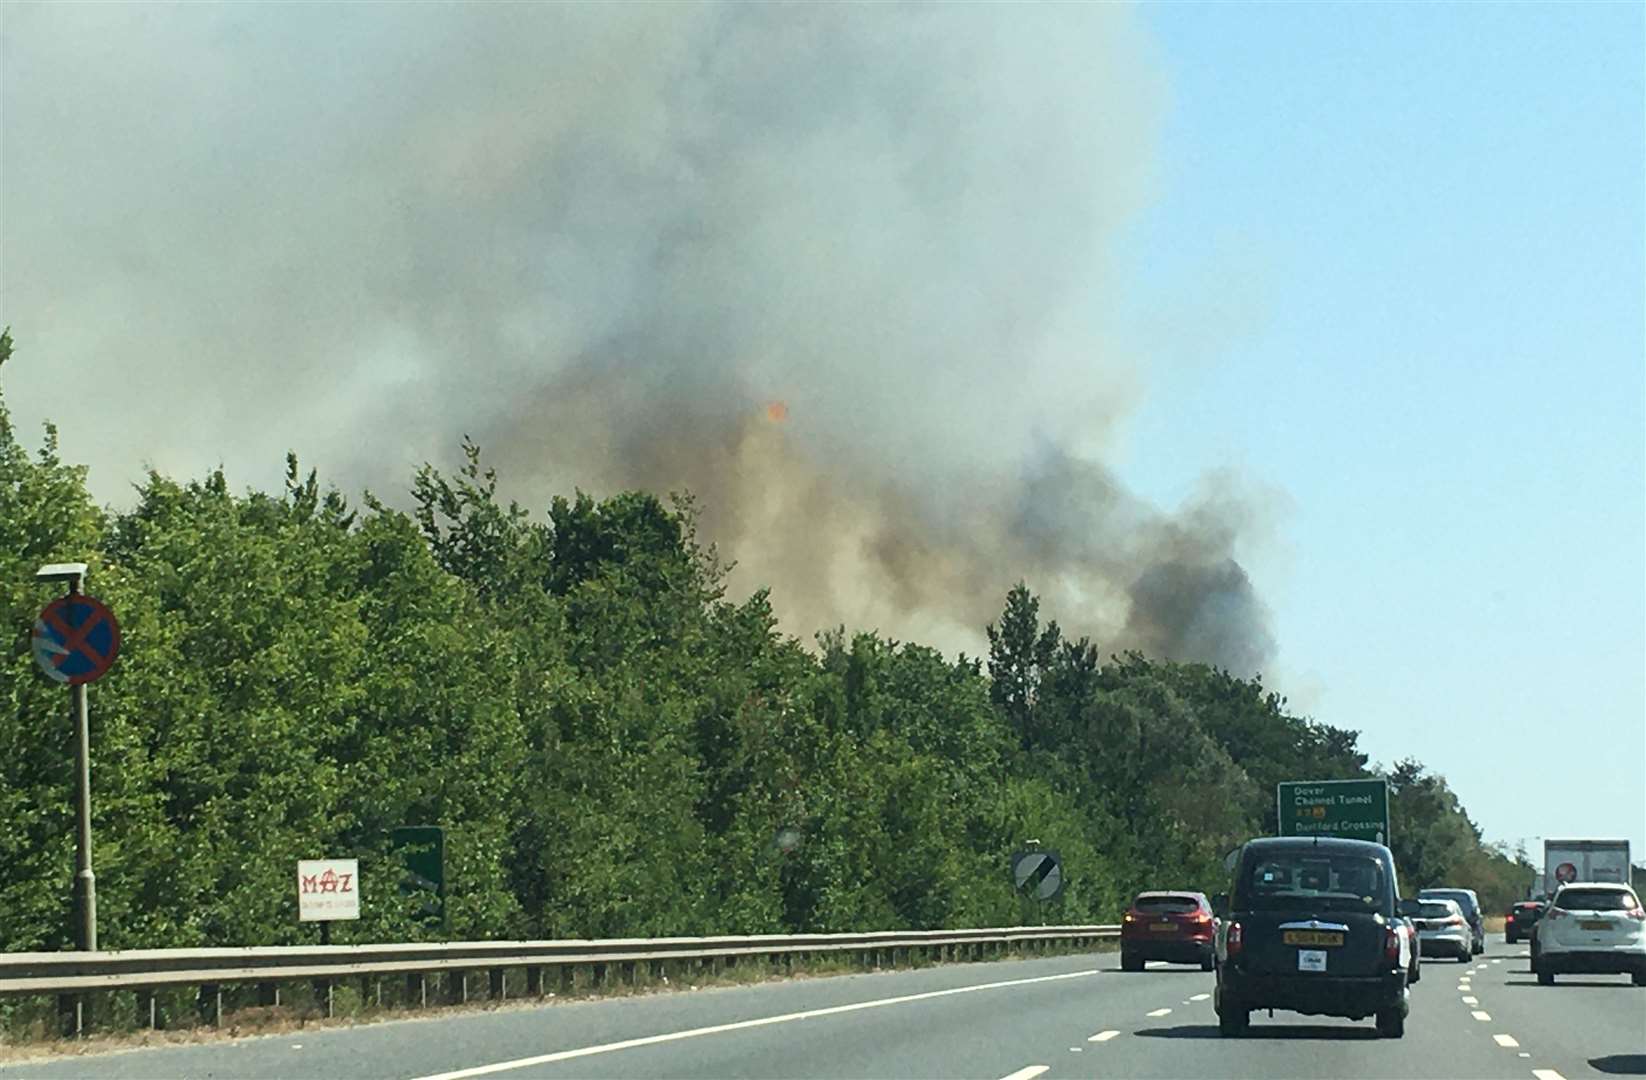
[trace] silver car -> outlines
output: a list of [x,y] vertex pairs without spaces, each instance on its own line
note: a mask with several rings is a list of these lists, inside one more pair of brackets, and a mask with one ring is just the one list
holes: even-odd
[[1473,946],[1472,931],[1459,904],[1455,900],[1426,898],[1419,901],[1421,909],[1412,917],[1418,931],[1420,952],[1426,956],[1450,956],[1466,963],[1471,958]]
[[1456,902],[1472,932],[1472,952],[1477,955],[1483,953],[1485,948],[1485,937],[1484,920],[1479,901],[1474,890],[1459,888],[1430,888],[1419,891],[1419,899],[1426,900],[1434,899],[1439,900],[1448,899]]

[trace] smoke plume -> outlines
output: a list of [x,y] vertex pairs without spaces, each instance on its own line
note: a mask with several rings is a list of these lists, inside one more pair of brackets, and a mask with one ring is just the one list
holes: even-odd
[[1013,581],[1026,579],[1067,627],[1111,646],[1259,670],[1273,655],[1265,610],[1233,552],[1242,512],[1215,497],[1169,513],[1140,502],[1094,454],[1135,399],[1146,365],[1116,342],[1112,240],[1147,202],[1163,86],[1133,12],[1112,6],[623,5],[9,6],[4,32],[5,314],[41,362],[7,374],[18,412],[65,373],[87,388],[78,416],[57,409],[67,444],[112,499],[145,463],[189,473],[222,461],[245,483],[272,477],[288,446],[345,485],[399,490],[422,460],[451,461],[460,435],[471,433],[528,505],[569,489],[693,489],[705,507],[704,533],[739,563],[734,586],[770,585],[787,629],[804,635],[835,622],[970,649]]

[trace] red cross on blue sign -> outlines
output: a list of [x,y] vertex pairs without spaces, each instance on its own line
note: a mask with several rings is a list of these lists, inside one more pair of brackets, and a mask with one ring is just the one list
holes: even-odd
[[46,675],[59,683],[74,685],[92,682],[107,672],[119,651],[120,637],[118,625],[111,611],[95,598],[77,593],[61,597],[46,606],[34,624],[32,645],[35,658]]

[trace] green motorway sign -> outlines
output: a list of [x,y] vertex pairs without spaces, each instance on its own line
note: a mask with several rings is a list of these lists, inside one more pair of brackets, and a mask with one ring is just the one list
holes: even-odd
[[1385,779],[1369,780],[1309,781],[1282,782],[1277,787],[1278,832],[1282,836],[1317,836],[1364,840],[1387,844],[1389,839],[1388,787]]

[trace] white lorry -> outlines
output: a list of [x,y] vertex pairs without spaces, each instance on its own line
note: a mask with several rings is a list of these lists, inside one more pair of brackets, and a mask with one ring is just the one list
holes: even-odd
[[1562,885],[1573,882],[1601,882],[1628,885],[1630,881],[1630,845],[1628,840],[1592,839],[1545,839],[1543,886],[1550,898]]

